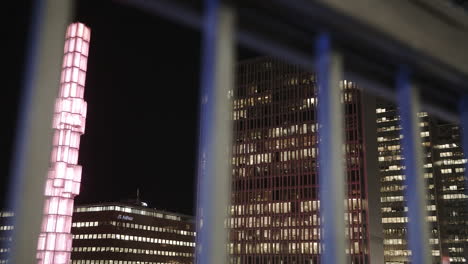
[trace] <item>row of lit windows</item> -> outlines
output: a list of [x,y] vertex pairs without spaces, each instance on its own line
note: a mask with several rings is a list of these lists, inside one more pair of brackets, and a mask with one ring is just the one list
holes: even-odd
[[467,159],[444,159],[442,162],[443,165],[458,165],[465,164],[467,163]]
[[396,121],[400,120],[400,117],[399,116],[389,117],[384,117],[386,116],[378,118],[377,119],[377,123],[389,122]]
[[386,137],[381,136],[377,137],[377,141],[379,142],[383,142],[396,141],[401,139],[404,137],[401,135],[397,136],[384,136]]
[[388,196],[384,197],[381,197],[381,202],[395,202],[404,201],[404,196]]
[[465,171],[465,168],[454,168],[453,170],[450,168],[446,169],[441,169],[441,173],[444,174],[448,174],[453,172],[457,173],[461,173]]
[[92,222],[74,222],[71,227],[78,227],[76,228],[87,227],[94,227],[96,226],[110,224],[116,226],[123,226],[129,228],[146,230],[150,231],[163,232],[174,233],[184,235],[195,236],[195,232],[187,231],[183,230],[179,230],[171,228],[160,227],[154,226],[144,225],[132,223],[119,222],[115,221],[105,222],[99,222],[96,221]]
[[155,250],[145,249],[130,248],[114,247],[73,247],[72,251],[79,252],[104,252],[127,253],[139,254],[154,255],[167,256],[178,257],[193,257],[193,253],[184,252],[166,251]]
[[13,226],[11,225],[8,225],[4,226],[0,226],[0,229],[1,231],[6,230],[13,230]]
[[[383,217],[382,219],[382,223],[407,223],[408,221],[408,217]],[[435,222],[437,221],[437,217],[435,216],[428,216],[426,217],[428,222]],[[407,212],[407,209],[406,210]]]
[[180,246],[184,246],[195,247],[195,243],[193,242],[182,241],[163,239],[156,238],[150,237],[135,236],[131,235],[117,234],[75,234],[74,236],[73,234],[73,239],[108,239],[123,240],[143,242],[161,244],[167,244]]
[[382,152],[385,151],[393,151],[400,150],[401,146],[399,145],[383,145],[385,146],[380,146],[378,147],[378,151]]
[[[381,192],[387,192],[402,191],[406,189],[406,186],[401,184],[392,184],[390,185],[385,185],[381,187]],[[393,177],[391,176],[385,176],[388,177]],[[397,175],[400,176],[402,175]]]
[[250,106],[251,107],[256,105],[257,104],[267,104],[272,102],[272,96],[270,95],[267,95],[263,96],[253,97],[247,98],[237,99],[233,101],[234,109],[237,109],[246,107]]
[[162,218],[172,220],[180,221],[183,219],[179,216],[175,215],[171,215],[159,212],[153,211],[143,210],[129,207],[121,206],[93,206],[91,207],[76,207],[74,211],[75,212],[88,212],[109,211],[118,211],[122,212],[135,214],[155,217],[160,218]]
[[393,126],[381,127],[377,128],[377,132],[385,132],[390,131],[401,130],[401,126],[399,125],[395,126]]
[[13,217],[14,215],[14,213],[13,212],[5,211],[0,211],[0,217]]
[[[401,210],[398,210],[398,206],[397,208],[391,207],[383,207],[382,206],[381,211],[385,213],[397,212],[401,212]],[[427,205],[427,211],[436,211],[436,205]],[[408,210],[408,207],[404,206],[406,207],[399,207],[405,212],[409,211]]]
[[[277,243],[230,243],[229,248],[230,254],[239,254],[243,253],[248,254],[309,254],[321,254],[321,248],[319,242],[303,242],[301,243],[289,243],[285,244]],[[360,246],[359,242],[356,241],[352,243],[351,251],[350,249],[348,244],[345,253],[350,254],[360,253],[364,248]]]
[[[294,217],[274,218],[267,216],[245,217],[238,217],[230,218],[229,223],[231,228],[242,228],[249,227],[247,228],[269,227],[274,226],[278,227],[299,226],[307,226],[311,225],[315,226],[320,225],[320,217],[316,214],[309,216],[304,216],[300,221]],[[344,220],[352,224],[358,224],[362,222],[362,215],[359,213],[344,213]]]
[[[411,256],[411,251],[409,250],[390,250],[386,249],[385,251],[384,249],[384,255],[387,256]],[[432,256],[440,256],[440,251],[438,250],[432,250]],[[401,264],[403,262],[386,262],[386,264],[393,263]]]
[[403,160],[403,157],[400,155],[390,155],[388,156],[379,156],[378,159],[379,162],[383,162],[396,161]]
[[[74,264],[176,264],[180,262],[169,261],[171,262],[158,262],[144,261],[140,261],[120,260],[104,260],[100,259],[102,260],[72,260],[71,263]],[[0,263],[2,263],[1,260]]]
[[443,144],[435,145],[434,148],[439,149],[454,148],[458,147],[458,145],[454,143],[449,143],[451,144]]
[[443,197],[444,200],[462,199],[468,199],[468,195],[461,193],[457,193],[459,194],[444,194]]
[[[290,213],[292,204],[289,202],[279,202],[275,203],[270,203],[243,205],[231,205],[231,214],[234,215],[259,214],[270,213]],[[319,210],[320,206],[320,200],[310,200],[308,201],[301,201],[299,205],[300,207],[300,212],[314,212]],[[351,198],[344,200],[344,204],[346,209],[353,210],[358,210],[362,208],[362,203],[361,199]]]

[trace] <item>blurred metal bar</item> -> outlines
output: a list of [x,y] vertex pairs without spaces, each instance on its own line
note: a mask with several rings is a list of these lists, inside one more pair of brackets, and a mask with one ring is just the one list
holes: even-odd
[[169,19],[174,20],[178,23],[182,24],[186,26],[198,29],[202,27],[202,20],[201,16],[192,10],[184,6],[179,3],[176,3],[172,0],[158,0],[154,1],[140,0],[114,0],[118,2],[136,7],[145,12],[162,17]]
[[319,185],[320,209],[322,233],[322,247],[324,251],[321,256],[321,263],[328,264],[338,264],[345,263],[345,226],[344,215],[345,183],[344,154],[343,150],[344,142],[344,111],[341,102],[341,92],[339,83],[342,78],[342,58],[339,53],[333,50],[329,34],[321,34],[316,41],[316,63],[318,86],[318,112],[319,134]]
[[[466,95],[461,98],[459,107],[460,111],[460,122],[461,130],[462,148],[464,156],[464,159],[468,160],[468,95]],[[465,164],[465,195],[468,195],[468,162],[466,163]]]
[[402,142],[406,180],[405,198],[407,202],[408,212],[408,232],[409,248],[412,252],[411,259],[411,263],[418,264],[425,264],[431,262],[429,247],[429,238],[426,212],[427,204],[426,182],[423,176],[423,160],[418,113],[420,108],[418,91],[411,82],[409,70],[402,65],[396,77],[397,92],[403,137]]
[[9,198],[15,214],[13,240],[9,263],[36,263],[37,242],[40,230],[44,197],[44,189],[52,144],[52,121],[55,98],[58,92],[64,41],[63,37],[73,9],[73,4],[71,0],[35,0],[33,19],[31,25],[30,40],[23,85],[18,122],[18,129],[10,178]]
[[[257,23],[246,23],[245,27],[239,26],[236,31],[237,41],[245,47],[250,48],[260,53],[281,58],[290,63],[300,65],[310,71],[314,71],[315,65],[311,59],[310,50],[301,49],[279,40],[287,38],[286,32],[276,31],[275,35],[267,34],[261,29],[255,29],[246,26],[252,26]],[[284,4],[282,13],[287,14],[290,10],[297,11],[311,19],[321,19],[322,23],[308,23],[307,27],[315,27],[322,26],[328,23],[338,23],[337,27],[344,26],[342,30],[336,32],[338,37],[342,33],[357,35],[354,39],[347,39],[347,41],[340,41],[341,44],[348,43],[359,43],[366,40],[370,32],[374,35],[375,31],[369,31],[367,27],[363,27],[359,32],[354,29],[355,25],[349,19],[345,19],[339,14],[340,20],[330,19],[337,13],[329,12],[322,12],[322,8],[317,8],[317,3],[303,0],[275,0],[275,2]],[[150,1],[140,0],[114,0],[155,15],[162,16],[177,23],[189,26],[196,29],[200,28],[202,17],[198,10],[189,7],[180,0],[169,1],[165,0],[154,0]],[[396,97],[393,82],[387,82],[369,73],[367,69],[374,69],[376,65],[389,64],[389,60],[376,62],[371,65],[362,66],[362,62],[366,61],[366,58],[355,56],[346,59],[352,67],[347,67],[344,72],[344,78],[358,83],[362,87],[377,96],[381,96],[394,101]],[[436,101],[421,102],[423,109],[435,116],[450,122],[458,122],[458,113],[448,105],[439,103],[438,98],[431,97]],[[382,54],[382,58],[390,57],[396,60],[402,56],[396,56],[397,51],[402,47],[392,44],[392,52]],[[379,35],[372,39],[377,40],[377,45],[388,43]],[[431,73],[431,79],[435,76],[440,77],[445,74]],[[276,29],[276,24],[268,27]],[[425,90],[432,90],[425,85]],[[255,10],[260,13],[265,10]],[[365,43],[373,43],[373,40]],[[362,44],[363,48],[368,47]],[[415,62],[419,60],[411,60]]]
[[229,94],[234,88],[234,49],[235,45],[234,36],[235,19],[234,10],[230,7],[223,5],[221,0],[205,0],[205,13],[203,29],[202,79],[200,125],[198,167],[197,227],[196,263],[203,264],[209,264],[228,263],[227,246],[228,242],[227,223],[230,201],[231,167],[232,121],[232,102]]

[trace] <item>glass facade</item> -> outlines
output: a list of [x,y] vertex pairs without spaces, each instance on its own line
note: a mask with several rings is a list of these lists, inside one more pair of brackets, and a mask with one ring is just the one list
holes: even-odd
[[195,243],[195,237],[194,226],[192,217],[148,208],[138,205],[119,203],[109,203],[107,204],[86,205],[76,207],[74,211],[72,228],[73,238],[72,264],[134,264],[138,263],[159,264],[189,264],[193,263]]
[[[237,68],[236,88],[233,93],[234,101],[233,119],[234,123],[232,200],[230,226],[230,245],[231,263],[320,263],[320,209],[317,168],[318,140],[316,75],[275,59],[262,58],[240,63]],[[347,223],[346,234],[348,240],[346,252],[353,263],[369,263],[368,250],[367,210],[365,158],[363,148],[364,140],[361,113],[361,94],[354,82],[342,81],[341,86],[345,114],[346,144],[347,198],[344,202],[346,210],[344,217]]]
[[[432,263],[442,263],[443,257],[448,257],[451,263],[466,263],[466,250],[468,238],[467,217],[468,200],[464,192],[464,168],[466,161],[461,150],[458,126],[445,124],[422,111],[419,115],[420,134],[424,157],[424,175],[427,187],[427,219],[430,229],[430,240]],[[405,180],[401,142],[401,128],[399,124],[399,115],[394,105],[380,100],[377,109],[378,156],[381,182],[382,222],[384,230],[384,252],[386,264],[399,264],[408,263],[412,252],[408,249],[407,238],[408,209],[404,198]]]

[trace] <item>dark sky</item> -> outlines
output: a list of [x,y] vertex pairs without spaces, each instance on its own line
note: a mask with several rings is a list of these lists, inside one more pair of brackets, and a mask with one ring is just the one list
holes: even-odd
[[[199,75],[200,67],[200,32],[190,29],[126,6],[115,4],[110,1],[79,0],[75,20],[85,23],[92,29],[85,95],[85,99],[88,103],[88,114],[86,132],[82,137],[79,163],[83,166],[81,194],[76,198],[77,204],[105,201],[115,201],[135,197],[136,189],[140,189],[141,197],[153,207],[189,214],[193,214],[196,167]],[[2,104],[4,119],[0,143],[2,157],[0,165],[1,185],[5,192],[15,126],[18,96],[20,89],[31,3],[19,0],[10,10],[8,20],[14,27],[7,28],[6,48],[11,51],[4,55],[9,66]],[[243,58],[252,56],[251,52],[239,49],[238,54]]]

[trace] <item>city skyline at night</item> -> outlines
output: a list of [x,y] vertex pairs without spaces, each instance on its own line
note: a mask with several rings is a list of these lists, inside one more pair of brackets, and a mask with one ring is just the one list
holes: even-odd
[[[251,1],[251,8],[234,1],[119,1],[67,0],[62,2],[25,0],[8,7],[4,60],[6,76],[0,109],[3,115],[0,139],[0,262],[51,264],[190,264],[194,263],[269,264],[303,264],[348,263],[352,264],[465,263],[468,258],[468,152],[468,106],[466,54],[458,50],[468,45],[468,13],[453,1],[380,2],[371,8],[346,2]],[[424,34],[423,25],[427,25],[435,34]]]

